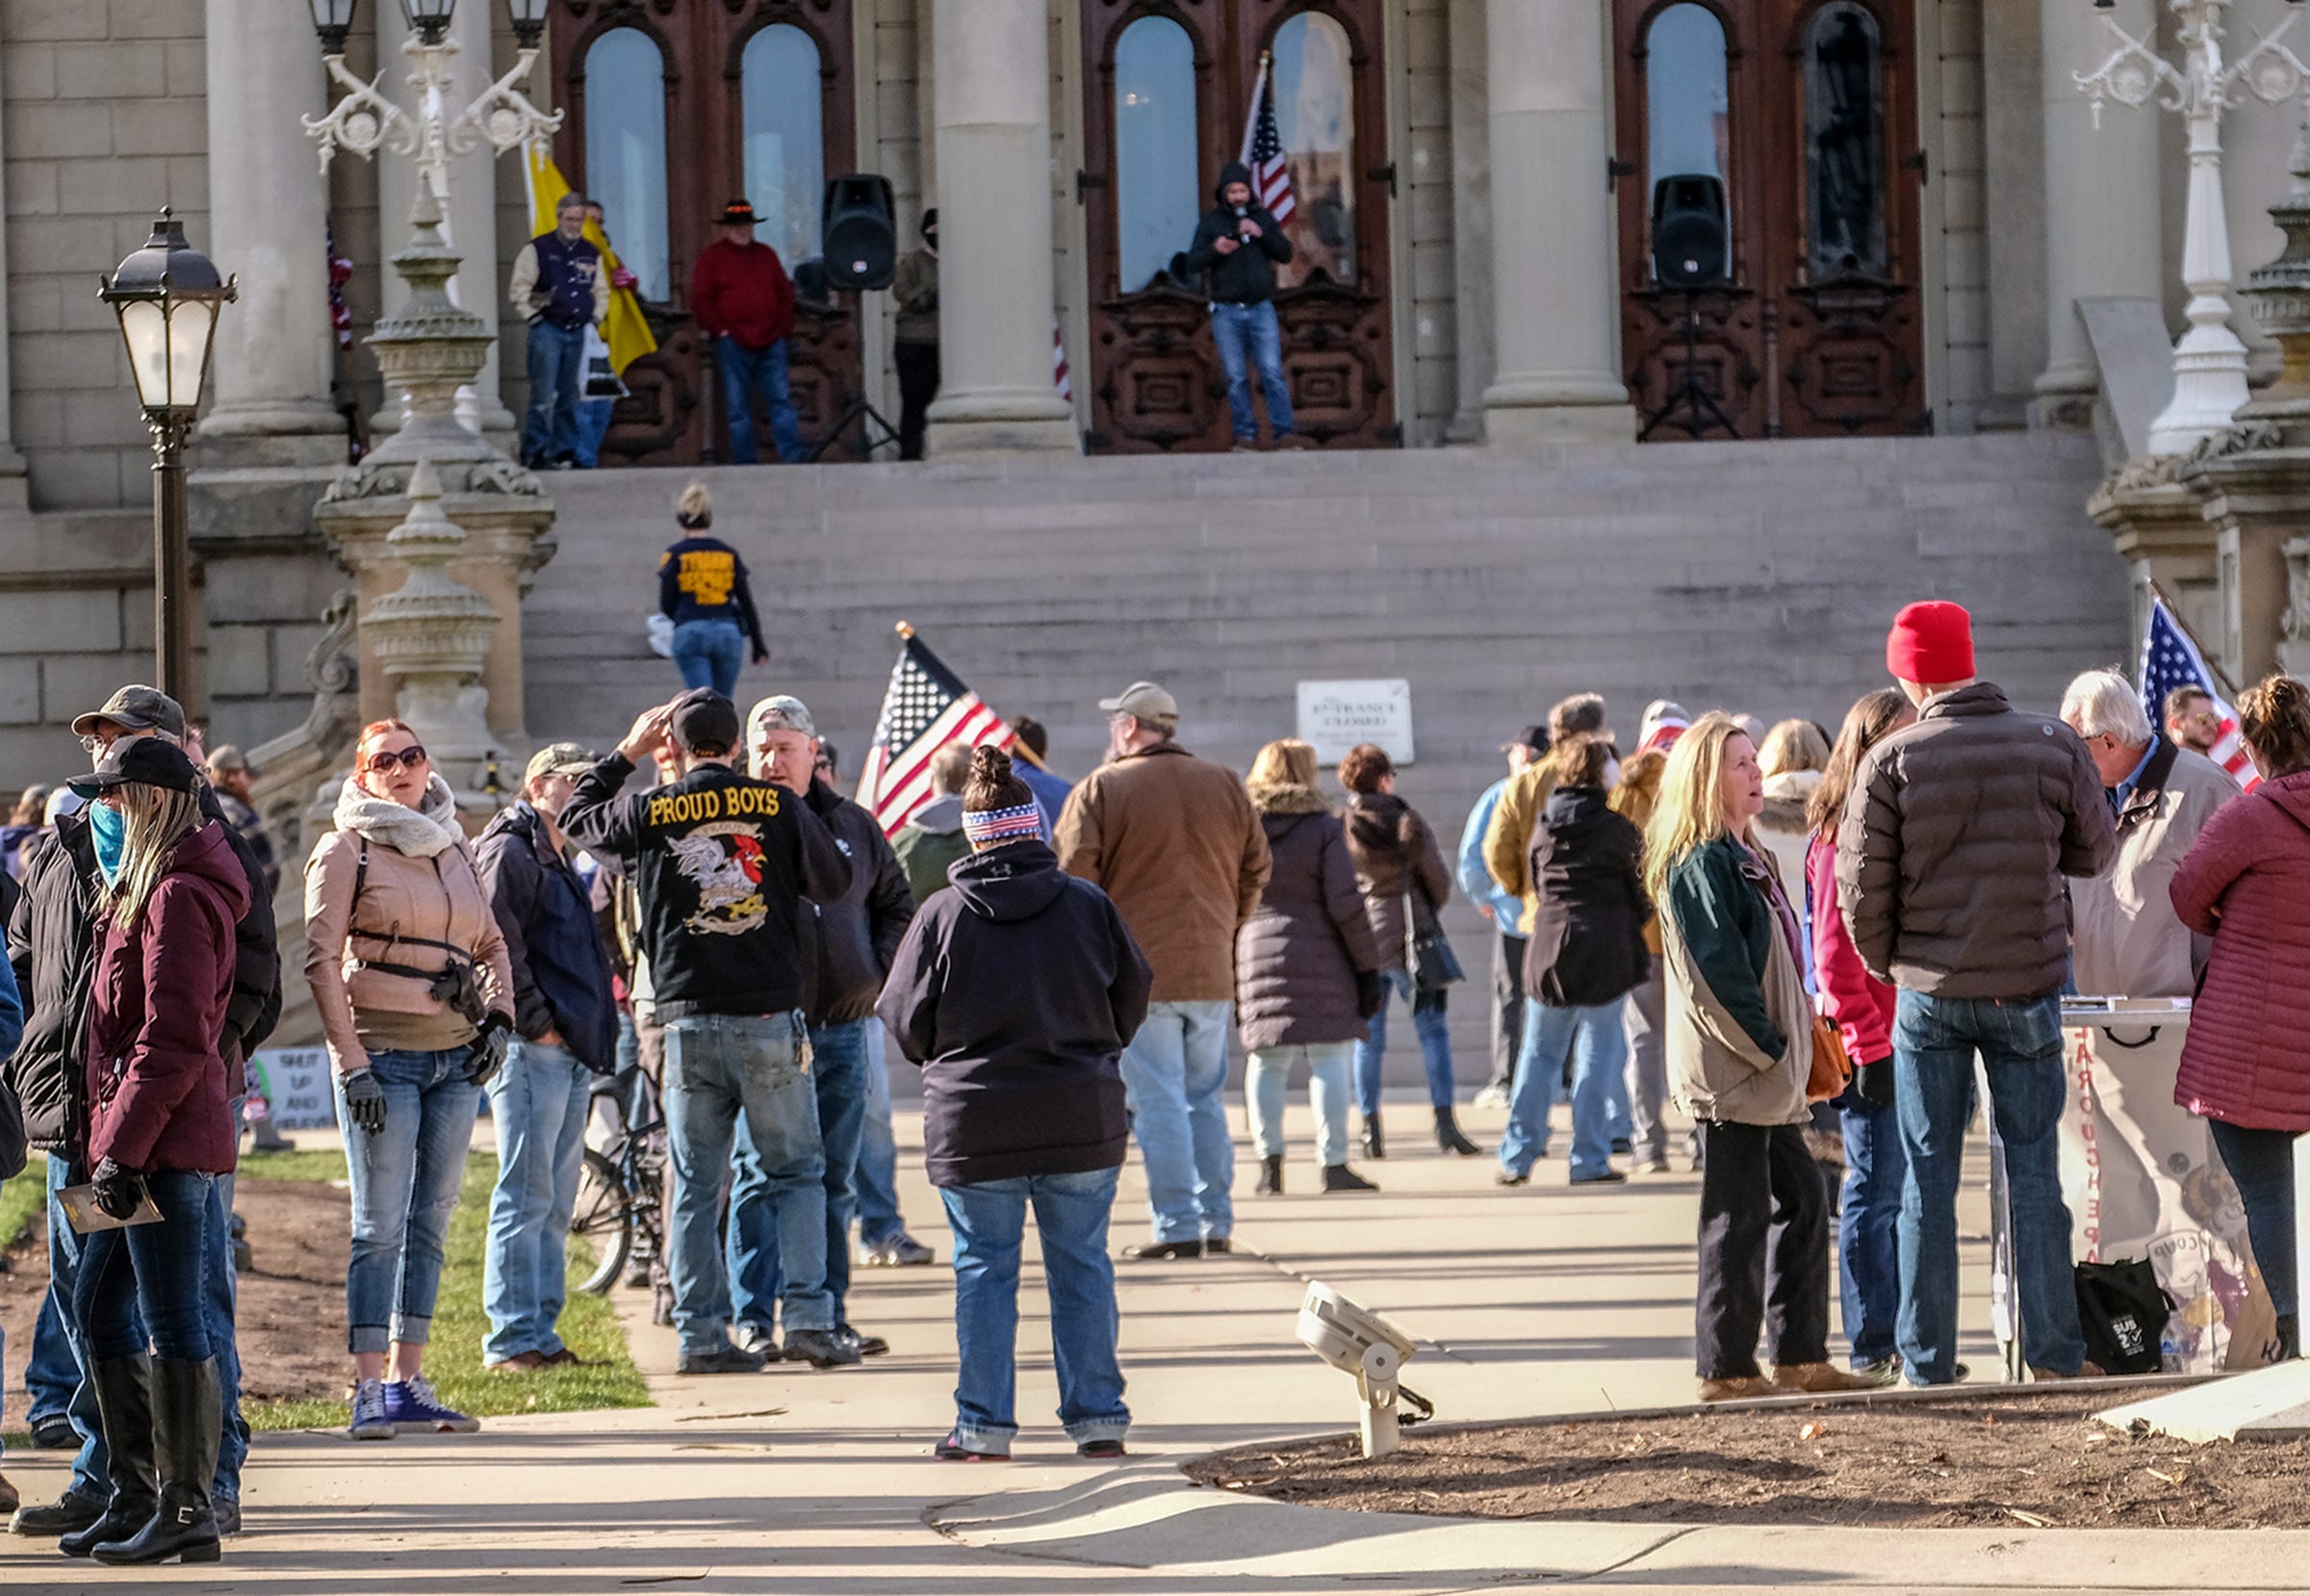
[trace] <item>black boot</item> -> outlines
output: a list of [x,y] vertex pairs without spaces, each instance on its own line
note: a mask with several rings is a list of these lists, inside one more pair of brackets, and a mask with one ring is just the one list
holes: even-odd
[[1261,1157],[1261,1169],[1255,1188],[1255,1195],[1283,1195],[1283,1168],[1284,1160],[1282,1154]]
[[2278,1314],[2276,1318],[2277,1360],[2281,1362],[2294,1360],[2299,1356],[2298,1325],[2298,1314]]
[[91,1374],[109,1457],[108,1470],[112,1490],[104,1514],[89,1527],[60,1536],[59,1551],[73,1557],[88,1557],[97,1545],[136,1533],[152,1519],[157,1509],[150,1358],[141,1351],[128,1358],[95,1360]]
[[1436,1141],[1441,1151],[1465,1157],[1480,1155],[1482,1149],[1466,1138],[1457,1125],[1454,1110],[1450,1105],[1434,1108]]
[[1361,1141],[1365,1155],[1372,1160],[1385,1160],[1384,1137],[1378,1114],[1373,1112],[1363,1119]]
[[209,1495],[219,1449],[222,1413],[218,1362],[212,1357],[204,1360],[160,1359],[153,1364],[154,1449],[159,1474],[158,1512],[137,1533],[94,1546],[93,1557],[99,1563],[130,1565],[154,1564],[181,1558],[188,1563],[220,1560],[220,1536]]
[[1326,1194],[1352,1192],[1375,1192],[1379,1189],[1374,1184],[1361,1176],[1344,1164],[1323,1167],[1322,1189]]

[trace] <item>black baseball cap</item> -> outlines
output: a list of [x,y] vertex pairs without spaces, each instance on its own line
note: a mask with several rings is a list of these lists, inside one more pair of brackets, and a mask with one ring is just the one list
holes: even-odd
[[198,790],[195,770],[188,755],[177,746],[159,737],[142,737],[124,743],[116,743],[90,775],[72,779],[68,785],[84,799],[92,799],[106,791],[133,784],[189,793]]
[[158,731],[181,741],[186,734],[186,717],[177,700],[148,685],[131,684],[117,689],[99,709],[76,716],[70,728],[76,736],[91,735],[100,724],[112,723],[136,731]]
[[1518,746],[1526,747],[1535,754],[1546,754],[1551,746],[1551,739],[1546,726],[1532,723],[1524,727],[1508,741],[1502,745],[1502,752]]
[[686,753],[694,754],[705,748],[727,752],[738,748],[742,733],[741,720],[732,701],[707,687],[690,690],[672,701],[669,728],[676,745]]

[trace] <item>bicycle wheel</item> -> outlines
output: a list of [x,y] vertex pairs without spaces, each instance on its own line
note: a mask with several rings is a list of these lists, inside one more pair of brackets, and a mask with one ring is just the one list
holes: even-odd
[[575,1289],[604,1296],[617,1281],[632,1245],[633,1206],[618,1166],[600,1152],[586,1149],[570,1232],[572,1243],[583,1243],[583,1248],[573,1247],[569,1267]]

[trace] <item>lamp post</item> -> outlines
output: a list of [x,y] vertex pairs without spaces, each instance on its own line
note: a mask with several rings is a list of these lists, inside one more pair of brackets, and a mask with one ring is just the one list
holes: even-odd
[[2190,165],[2181,275],[2191,295],[2185,313],[2189,325],[2174,348],[2174,396],[2151,425],[2147,446],[2151,455],[2181,454],[2224,428],[2248,397],[2246,348],[2231,328],[2227,298],[2233,276],[2220,169],[2220,125],[2223,110],[2243,104],[2242,89],[2273,105],[2297,93],[2310,70],[2282,40],[2297,19],[2295,12],[2234,61],[2224,64],[2222,16],[2231,0],[2168,0],[2184,58],[2178,68],[2153,50],[2154,34],[2137,39],[2107,14],[2115,0],[2093,0],[2117,44],[2097,69],[2072,74],[2080,89],[2091,95],[2096,126],[2105,100],[2137,110],[2156,96],[2161,107],[2185,116]]
[[189,526],[183,447],[196,415],[220,306],[237,297],[235,281],[221,278],[211,261],[188,243],[181,223],[164,207],[145,245],[126,257],[100,288],[100,297],[116,315],[127,350],[131,372],[152,437],[155,537],[155,642],[158,686],[181,703],[191,703],[192,673]]

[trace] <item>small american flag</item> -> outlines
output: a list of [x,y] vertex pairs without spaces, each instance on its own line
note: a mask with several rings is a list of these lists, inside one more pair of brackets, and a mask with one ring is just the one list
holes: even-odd
[[887,836],[894,836],[931,798],[928,762],[937,751],[950,743],[1009,747],[1015,738],[1011,727],[989,708],[908,628],[902,628],[903,647],[890,678],[873,741],[860,770],[857,801],[874,814]]
[[1054,325],[1054,353],[1053,366],[1055,387],[1060,399],[1072,403],[1071,377],[1061,328],[1055,319]]
[[2161,599],[2154,599],[2143,642],[2140,672],[2143,704],[2153,726],[2163,729],[2165,701],[2174,688],[2192,684],[2206,693],[2220,721],[2218,739],[2208,756],[2249,791],[2258,782],[2242,740],[2234,709],[2222,699],[2194,639]]
[[1255,202],[1269,212],[1278,227],[1288,222],[1296,210],[1289,165],[1282,144],[1274,104],[1270,57],[1263,55],[1251,111],[1245,132],[1240,160],[1252,173]]

